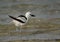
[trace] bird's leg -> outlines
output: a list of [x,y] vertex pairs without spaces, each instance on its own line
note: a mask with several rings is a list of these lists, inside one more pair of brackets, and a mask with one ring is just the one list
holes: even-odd
[[20,31],[21,39],[22,41],[22,24],[20,27]]
[[19,31],[19,27],[18,28],[17,26],[16,31]]
[[22,25],[20,28],[20,32],[22,32]]

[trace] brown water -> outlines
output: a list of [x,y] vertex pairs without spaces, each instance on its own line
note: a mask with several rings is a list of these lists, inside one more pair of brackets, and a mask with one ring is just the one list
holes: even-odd
[[[8,0],[7,2],[6,0],[0,0],[0,24],[9,24],[10,21],[12,20],[8,17],[8,15],[11,15],[17,17],[18,15],[20,15],[20,14],[25,14],[27,11],[31,11],[32,12],[32,14],[35,14],[36,15],[36,18],[41,18],[41,19],[44,19],[47,22],[47,20],[49,20],[49,19],[53,19],[52,21],[50,20],[50,22],[52,22],[52,23],[57,23],[60,24],[60,0],[35,0],[35,1],[34,0],[15,0],[16,1]],[[20,36],[9,36],[8,34],[7,36],[0,37],[0,40],[5,42],[5,41],[20,40],[20,39],[27,40],[27,39],[30,40],[30,39],[60,39],[60,35],[55,35],[56,33],[53,32],[45,33],[44,34],[35,34],[35,35],[22,36],[20,35]],[[34,32],[39,30],[35,30],[35,29],[33,29],[29,31],[29,30],[22,30],[26,32],[33,32],[34,31]],[[59,18],[59,20],[58,21],[55,20],[54,19],[56,19],[56,18],[58,19]],[[14,31],[12,31],[13,33]],[[59,32],[58,34],[60,34]],[[23,37],[21,38],[21,37]],[[53,21],[54,20],[54,21]],[[59,29],[60,30],[60,29]]]
[[60,18],[60,4],[59,6],[60,2],[59,4],[60,0],[45,0],[47,1],[43,0],[34,0],[36,1],[31,0],[19,1],[15,0],[17,1],[0,1],[0,5],[1,3],[0,8],[0,23],[4,24],[8,24],[10,20],[10,17],[9,19],[8,15],[12,15],[17,17],[17,16],[21,14],[25,14],[28,10],[32,12],[32,14],[35,14],[36,16],[36,18],[51,19],[54,18]]

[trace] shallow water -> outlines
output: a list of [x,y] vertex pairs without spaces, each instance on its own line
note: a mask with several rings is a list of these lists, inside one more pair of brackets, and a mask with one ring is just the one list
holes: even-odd
[[0,40],[4,41],[8,41],[19,40],[30,40],[34,39],[37,40],[35,39],[45,40],[50,39],[48,40],[56,39],[60,39],[60,35],[56,35],[48,34],[35,34],[37,35],[33,35],[23,36],[10,36],[0,37]]
[[[4,36],[0,36],[0,40],[4,42],[16,40],[30,40],[34,39],[37,40],[35,39],[45,40],[50,39],[48,40],[56,39],[60,39],[60,35],[57,31],[56,33],[52,32],[47,32],[45,33],[37,33],[33,34],[35,33],[25,35],[24,33],[24,35],[20,34],[12,35],[14,36],[8,35]],[[38,29],[31,29],[33,30],[29,29],[24,29],[26,30],[22,29],[21,32],[21,33],[24,32],[35,32],[40,30]],[[9,32],[17,32],[17,31],[13,31],[15,30],[11,31]],[[59,28],[54,29],[57,30],[59,30]],[[44,29],[41,29],[41,31],[44,31]],[[18,33],[19,32],[21,31],[18,31]],[[58,34],[59,34],[59,35],[58,36]]]
[[[17,0],[19,1],[16,0],[15,2],[9,1],[11,0],[6,1],[2,0],[4,1],[0,1],[0,24],[9,24],[11,20],[8,16],[9,15],[11,15],[17,17],[19,16],[17,15],[24,14],[29,10],[33,13],[31,14],[35,14],[36,16],[36,18],[40,18],[45,20],[47,23],[47,20],[51,19],[53,19],[53,20],[56,18],[60,18],[60,0],[34,0],[36,1],[30,0],[23,0],[21,1]],[[23,36],[20,35],[16,36],[8,36],[10,35],[0,37],[0,40],[5,42],[6,41],[19,40],[24,39],[22,40],[26,40],[29,39],[27,40],[34,39],[60,39],[60,33],[58,32],[56,33],[52,31],[53,32],[50,32],[42,34],[35,34],[29,35],[25,36],[27,35]],[[37,29],[29,29],[25,30],[21,30],[24,32],[34,32],[39,30]],[[58,21],[55,20],[56,21],[52,21],[50,20],[50,22],[60,24],[60,20]],[[13,31],[13,30],[10,32],[15,32],[17,31]],[[59,27],[58,29],[60,30]],[[42,29],[41,31],[43,31]],[[45,30],[45,29],[44,28],[44,30]],[[56,28],[56,30],[57,30],[57,29]],[[20,31],[19,30],[19,32],[20,32]]]
[[[0,22],[1,24],[8,24],[8,22],[10,22],[10,18],[8,17],[8,15],[12,15],[17,17],[18,15],[20,15],[20,14],[25,14],[25,12],[27,12],[28,10],[31,10],[32,14],[35,14],[36,15],[36,18],[42,18],[42,19],[60,18],[60,6],[59,6],[59,0],[50,0],[48,1],[48,0],[45,1],[45,0],[42,1],[42,0],[38,0],[38,1],[36,0],[35,1],[32,1],[32,0],[31,1],[29,0],[28,2],[27,0],[24,1],[16,1],[16,2],[12,2],[12,1],[2,1],[0,2],[1,5],[0,5],[0,9],[2,11],[2,13],[0,12]],[[20,5],[23,4],[24,6],[21,6],[22,8],[19,8],[19,6],[17,8],[16,5],[18,5],[18,4]],[[29,6],[25,6],[27,3]],[[15,6],[13,7],[13,6]],[[36,6],[38,6],[36,7]],[[26,8],[26,7],[28,7]],[[33,5],[32,4],[33,4]],[[32,5],[32,6],[31,6]],[[25,6],[25,7],[24,6]]]

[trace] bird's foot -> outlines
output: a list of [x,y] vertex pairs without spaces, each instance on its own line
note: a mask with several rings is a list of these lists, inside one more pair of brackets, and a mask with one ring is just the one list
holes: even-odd
[[16,27],[16,32],[21,32],[21,30],[17,28]]
[[18,32],[19,32],[19,30],[15,30]]
[[17,27],[16,29],[17,33],[19,30]]

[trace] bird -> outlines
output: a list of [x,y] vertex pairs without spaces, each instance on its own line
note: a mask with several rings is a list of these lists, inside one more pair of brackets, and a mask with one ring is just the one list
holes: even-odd
[[[32,14],[30,11],[26,12],[25,15],[19,15],[17,18],[10,15],[8,15],[9,17],[12,18],[12,23],[14,23],[15,26],[16,26],[17,28],[16,28],[16,31],[19,31],[18,27],[21,27],[26,24],[31,17],[35,17],[35,15]],[[20,30],[20,31],[22,31]],[[21,28],[20,28],[21,29]]]

